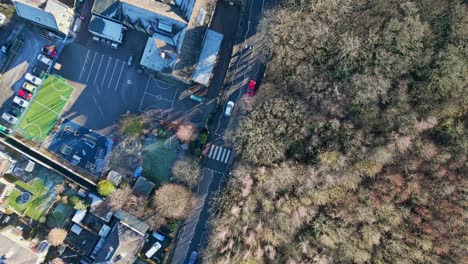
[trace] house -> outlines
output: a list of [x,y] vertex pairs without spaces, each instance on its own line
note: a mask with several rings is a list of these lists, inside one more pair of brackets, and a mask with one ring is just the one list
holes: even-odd
[[155,184],[152,182],[143,177],[139,177],[135,183],[135,184],[132,190],[133,194],[138,195],[136,196],[148,198],[155,187]]
[[60,33],[64,35],[68,35],[71,29],[74,19],[75,14],[74,12],[74,8],[70,6],[70,1],[62,0],[61,1],[55,0],[48,0],[43,10],[37,6],[33,6],[31,2],[23,0],[17,0],[13,2],[17,15],[22,18],[43,27],[55,32]]
[[117,44],[121,44],[124,28],[140,31],[149,36],[139,64],[150,71],[170,76],[187,83],[197,82],[208,87],[212,73],[224,35],[209,29],[209,25],[216,5],[216,0],[178,0],[172,1],[140,0],[101,0],[94,2],[89,32],[99,38],[103,38]]
[[[9,196],[12,190],[14,189],[15,185],[15,184],[9,182],[2,178],[0,178],[0,204],[3,204],[4,200],[5,197]],[[4,206],[0,205],[0,209],[3,209],[3,207]]]
[[0,176],[2,175],[11,173],[14,169],[16,164],[17,164],[17,161],[7,154],[3,152],[0,152]]
[[138,253],[143,245],[145,238],[144,234],[131,227],[125,223],[120,221],[114,226],[107,237],[104,241],[93,263],[99,264],[100,263],[104,264],[113,263],[133,263],[135,260]]

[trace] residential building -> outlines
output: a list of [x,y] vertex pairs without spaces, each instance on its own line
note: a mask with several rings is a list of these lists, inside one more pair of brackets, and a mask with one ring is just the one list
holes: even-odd
[[0,176],[2,175],[11,173],[14,169],[17,163],[18,162],[9,155],[5,153],[0,151]]

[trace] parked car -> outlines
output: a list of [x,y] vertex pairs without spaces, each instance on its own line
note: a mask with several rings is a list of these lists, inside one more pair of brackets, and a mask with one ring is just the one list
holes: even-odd
[[34,85],[27,82],[24,82],[22,86],[22,88],[30,93],[35,93],[37,89],[38,88]]
[[188,264],[194,264],[196,262],[198,254],[196,251],[192,251],[191,255],[190,256]]
[[16,124],[18,121],[19,120],[15,117],[14,117],[7,113],[3,113],[2,115],[2,119],[3,119],[9,123],[12,124]]
[[233,101],[229,101],[226,105],[224,113],[225,116],[227,117],[231,116],[234,106],[234,102]]
[[24,100],[18,96],[15,96],[13,100],[12,106],[14,104],[15,104],[19,106],[20,107],[25,108],[29,106],[29,102],[25,100]]
[[17,108],[12,108],[14,107],[10,108],[8,111],[8,114],[13,115],[11,116],[17,117],[21,115],[22,111],[21,111]]
[[37,85],[38,86],[42,84],[42,79],[38,78],[40,77],[35,76],[30,73],[26,73],[25,78],[25,79],[33,84]]
[[32,94],[23,89],[20,89],[18,92],[18,96],[29,101],[30,99],[31,101],[32,95]]
[[248,96],[253,96],[255,92],[256,85],[256,81],[254,80],[250,80],[248,84],[247,93]]
[[56,50],[55,45],[46,45],[42,48],[42,52],[51,58],[54,58],[56,54]]
[[0,132],[4,133],[5,134],[11,134],[12,132],[12,130],[4,126],[0,125]]
[[12,102],[10,106],[11,106],[12,109],[16,109],[21,112],[25,111],[24,110],[24,108],[18,104],[14,102]]
[[145,253],[145,255],[147,258],[151,258],[162,246],[159,242],[155,242],[151,248]]
[[41,68],[36,66],[35,68],[34,66],[31,72],[34,75],[39,77],[43,77],[42,76],[45,72],[45,70]]
[[46,57],[45,55],[41,54],[39,54],[37,58],[38,60],[48,66],[50,66],[52,64],[52,60],[51,59]]

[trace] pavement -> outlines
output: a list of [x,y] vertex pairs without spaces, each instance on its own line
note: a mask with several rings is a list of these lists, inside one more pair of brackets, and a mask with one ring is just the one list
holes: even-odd
[[[235,35],[236,30],[226,35],[228,43],[232,43],[230,48],[224,47],[220,54],[221,67],[218,68],[225,71],[217,74],[217,85],[223,85],[218,97],[220,103],[214,117],[215,122],[210,128],[210,141],[204,152],[203,170],[196,196],[200,198],[194,207],[190,216],[186,219],[184,227],[179,234],[176,246],[173,252],[171,263],[176,264],[187,263],[192,251],[201,252],[206,246],[210,231],[209,220],[211,216],[211,198],[217,193],[221,192],[230,174],[230,165],[235,159],[235,153],[226,143],[223,139],[225,130],[231,126],[233,117],[224,117],[224,104],[228,101],[236,102],[245,94],[248,79],[256,79],[260,84],[265,66],[261,64],[258,51],[264,47],[255,36],[256,29],[266,7],[270,2],[265,1],[247,0],[242,11],[239,30],[237,39]],[[228,17],[234,14],[239,15],[235,10],[240,11],[238,5],[230,6],[227,2],[219,1],[217,13],[214,19],[219,16],[220,21],[214,21],[213,24],[220,25],[228,25],[232,28],[232,22],[223,21],[223,17]],[[197,263],[201,263],[203,259],[199,258]],[[232,44],[236,45],[233,50]],[[204,204],[201,207],[202,200]]]

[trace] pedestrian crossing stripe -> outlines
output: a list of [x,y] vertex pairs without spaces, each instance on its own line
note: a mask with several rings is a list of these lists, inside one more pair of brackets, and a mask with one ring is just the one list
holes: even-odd
[[208,158],[221,162],[226,163],[228,163],[230,155],[232,151],[229,149],[214,145],[212,145],[208,153]]

